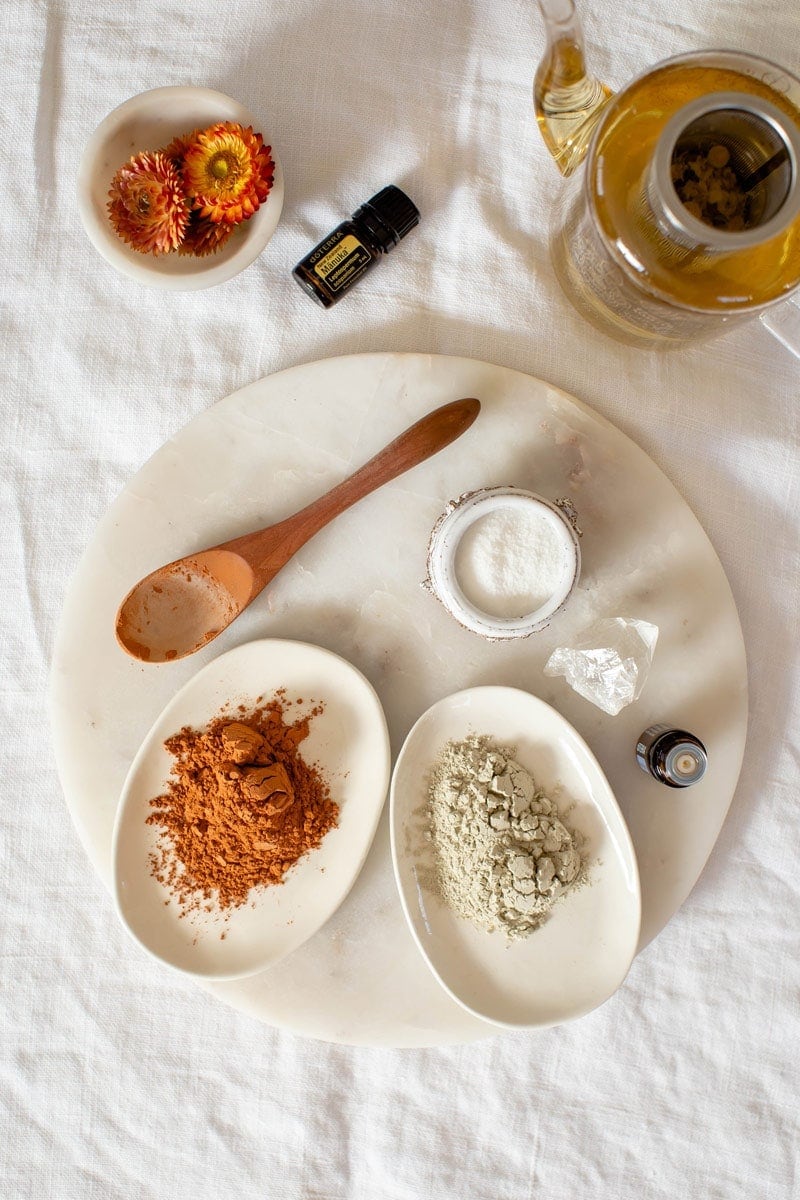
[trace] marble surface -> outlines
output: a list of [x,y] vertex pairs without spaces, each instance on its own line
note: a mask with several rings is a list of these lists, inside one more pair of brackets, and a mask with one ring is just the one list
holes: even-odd
[[[730,803],[741,766],[747,720],[746,665],[738,615],[724,572],[703,530],[676,490],[646,454],[605,419],[557,389],[522,373],[469,359],[409,354],[372,354],[310,363],[258,381],[196,417],[149,460],[108,510],[75,574],[62,615],[52,673],[52,713],[59,770],[72,816],[92,862],[108,885],[115,807],[129,764],[159,710],[194,671],[221,651],[257,637],[291,637],[324,645],[352,661],[374,685],[384,705],[395,754],[418,715],[437,699],[466,686],[496,682],[530,690],[559,710],[587,740],[609,779],[632,834],[642,879],[642,947],[660,931],[691,890],[716,840]],[[405,924],[391,869],[386,814],[364,868],[347,901],[307,944],[273,969],[251,979],[210,985],[217,996],[267,1022],[335,1041],[406,1047],[489,1037],[492,1028],[461,1011],[428,974]],[[348,511],[302,550],[264,595],[212,646],[188,660],[154,667],[130,660],[114,641],[113,620],[119,601],[137,579],[162,562],[285,516],[333,485],[413,421],[438,404],[465,395],[477,395],[484,407],[474,427],[450,448]],[[569,604],[548,629],[525,641],[490,645],[457,625],[423,587],[427,536],[447,501],[470,489],[509,482],[548,497],[571,496],[583,531],[581,581]],[[612,719],[540,670],[552,650],[599,616],[639,617],[659,626],[660,637],[649,679],[639,701]],[[703,737],[711,764],[701,784],[677,794],[651,781],[634,763],[634,744],[643,727],[660,720],[682,724]]]

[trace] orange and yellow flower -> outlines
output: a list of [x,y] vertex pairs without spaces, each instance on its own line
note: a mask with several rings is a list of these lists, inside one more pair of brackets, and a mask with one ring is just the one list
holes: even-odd
[[190,133],[175,136],[169,144],[159,151],[164,157],[171,160],[175,166],[179,174],[182,172],[183,161],[188,148],[198,136],[201,131],[196,129]]
[[207,217],[203,217],[196,210],[191,213],[183,240],[178,249],[179,256],[189,254],[201,257],[217,252],[227,242],[235,229],[235,225],[227,222],[215,223]]
[[133,157],[115,173],[109,193],[108,210],[111,221],[118,235],[136,251],[158,255],[172,251],[181,244],[188,223],[190,210],[179,173],[170,159],[161,153],[144,152]]
[[236,224],[251,217],[267,197],[274,179],[274,165],[271,155],[271,147],[265,146],[261,135],[237,123],[220,122],[198,134],[185,151],[183,166],[183,182],[186,193],[192,197],[193,206],[201,216],[215,223]]

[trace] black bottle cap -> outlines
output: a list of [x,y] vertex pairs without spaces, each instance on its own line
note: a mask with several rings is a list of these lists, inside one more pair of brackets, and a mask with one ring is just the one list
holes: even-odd
[[394,185],[389,185],[374,195],[353,214],[353,218],[362,220],[366,223],[384,251],[390,250],[413,228],[420,222],[420,212],[407,195]]
[[686,731],[663,724],[656,724],[649,727],[640,735],[635,750],[637,762],[641,768],[660,782],[674,788],[688,787],[702,779],[707,769],[708,761],[706,748],[698,737]]

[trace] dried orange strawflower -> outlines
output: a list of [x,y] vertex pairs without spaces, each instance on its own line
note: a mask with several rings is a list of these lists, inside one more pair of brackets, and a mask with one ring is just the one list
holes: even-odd
[[158,152],[144,152],[133,157],[116,172],[109,191],[108,211],[112,223],[118,235],[135,250],[142,253],[163,254],[173,250],[182,242],[189,217],[189,206],[179,173],[169,158]]
[[236,224],[252,216],[266,198],[271,188],[274,176],[274,165],[271,155],[271,147],[264,145],[262,136],[250,127],[245,128],[234,122],[220,122],[201,132],[187,148],[184,156],[183,179],[186,193],[192,197],[193,206],[201,215],[215,223]]
[[182,242],[178,248],[179,255],[191,255],[202,257],[217,251],[226,243],[231,236],[236,226],[229,223],[214,223],[210,218],[201,216],[195,209],[191,214]]
[[158,152],[171,160],[180,174],[184,157],[187,149],[197,137],[201,131],[195,128],[191,133],[178,135],[173,138],[170,143]]

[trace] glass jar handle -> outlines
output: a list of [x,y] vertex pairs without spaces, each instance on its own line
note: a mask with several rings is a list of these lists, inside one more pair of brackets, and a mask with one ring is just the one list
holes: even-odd
[[800,300],[793,297],[779,304],[771,307],[761,314],[759,319],[768,331],[790,351],[800,359]]

